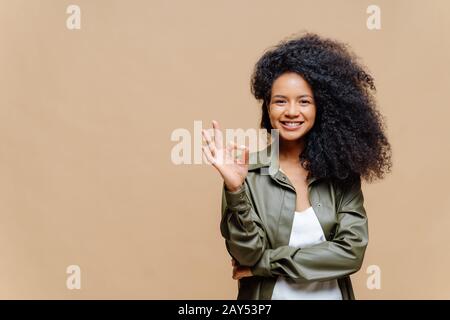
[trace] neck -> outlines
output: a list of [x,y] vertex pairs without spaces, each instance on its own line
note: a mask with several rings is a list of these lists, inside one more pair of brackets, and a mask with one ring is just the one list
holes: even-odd
[[285,162],[299,163],[299,156],[304,149],[305,145],[305,143],[304,139],[298,139],[300,140],[292,141],[280,141],[279,153],[279,157],[280,161]]

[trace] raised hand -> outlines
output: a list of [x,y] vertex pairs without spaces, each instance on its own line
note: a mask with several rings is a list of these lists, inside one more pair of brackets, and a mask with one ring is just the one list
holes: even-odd
[[[243,184],[248,172],[249,149],[245,146],[238,146],[232,142],[225,147],[223,145],[223,135],[219,127],[218,121],[212,121],[214,135],[213,139],[207,130],[202,130],[203,137],[207,144],[207,146],[203,146],[202,149],[203,153],[210,164],[218,170],[224,181],[227,190],[233,192],[238,190]],[[242,154],[242,158],[237,157],[237,155],[240,150]]]

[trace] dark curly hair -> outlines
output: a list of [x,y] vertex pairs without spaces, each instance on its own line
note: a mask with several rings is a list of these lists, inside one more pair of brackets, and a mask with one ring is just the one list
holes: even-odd
[[295,72],[304,78],[312,88],[316,105],[316,122],[305,137],[305,148],[299,156],[301,164],[309,172],[309,176],[331,178],[344,183],[361,177],[370,182],[377,178],[382,179],[391,169],[391,148],[384,131],[383,117],[377,109],[374,94],[376,90],[373,78],[362,64],[358,63],[358,57],[349,49],[348,45],[310,33],[283,41],[276,46],[267,50],[256,64],[251,79],[251,92],[257,100],[262,101],[262,112],[261,127],[270,131],[272,127],[270,122],[268,110],[273,82],[284,72]]

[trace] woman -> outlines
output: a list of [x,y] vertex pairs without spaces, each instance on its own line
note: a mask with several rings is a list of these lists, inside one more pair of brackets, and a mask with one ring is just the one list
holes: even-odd
[[254,97],[262,102],[261,128],[278,132],[279,154],[273,152],[268,161],[261,160],[261,152],[267,153],[273,143],[265,150],[250,155],[247,147],[242,148],[244,156],[240,159],[234,156],[237,146],[233,144],[223,147],[218,123],[213,120],[214,138],[204,130],[202,135],[208,144],[203,149],[205,157],[220,173],[224,181],[221,228],[228,252],[232,255],[233,278],[239,280],[239,299],[355,299],[349,275],[361,269],[368,238],[368,229],[360,178],[370,182],[376,178],[382,179],[391,168],[391,149],[385,134],[382,117],[377,110],[373,94],[375,90],[374,80],[344,44],[310,33],[297,38],[284,41],[264,54],[256,64],[251,84]]

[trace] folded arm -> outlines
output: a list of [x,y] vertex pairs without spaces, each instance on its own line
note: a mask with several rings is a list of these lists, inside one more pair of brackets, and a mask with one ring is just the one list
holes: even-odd
[[368,228],[366,212],[363,205],[364,201],[360,180],[344,193],[341,199],[338,212],[338,223],[334,239],[304,248],[299,248],[287,246],[283,246],[273,249],[266,249],[260,259],[252,268],[252,273],[255,275],[272,277],[277,276],[289,277],[296,282],[321,281],[339,278],[354,273],[360,269],[363,261],[365,251],[368,241]]

